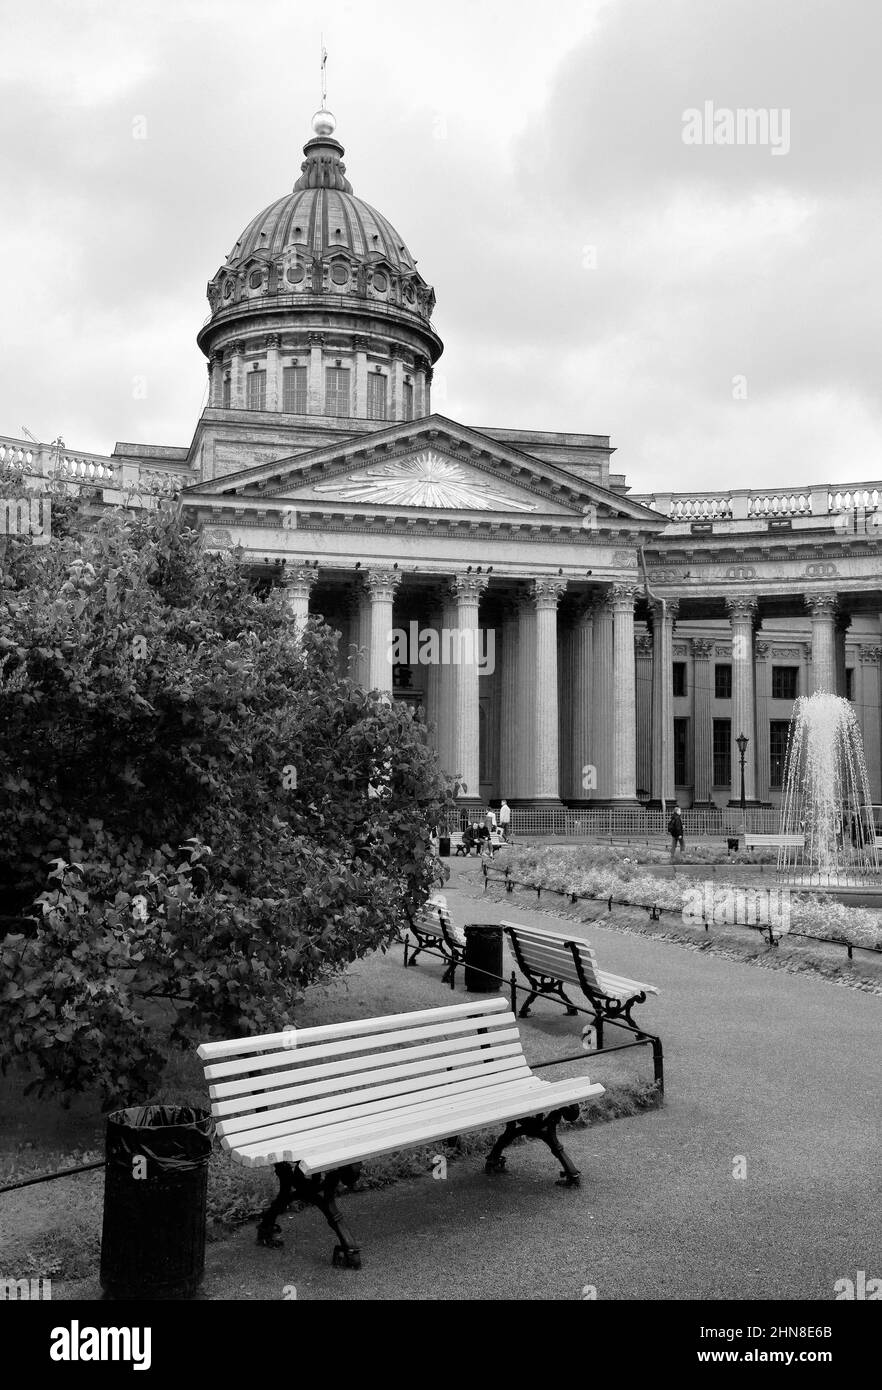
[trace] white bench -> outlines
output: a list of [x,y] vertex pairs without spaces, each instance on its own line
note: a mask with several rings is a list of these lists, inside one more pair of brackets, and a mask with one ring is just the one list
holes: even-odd
[[758,834],[749,832],[744,835],[746,849],[761,848],[803,848],[805,844],[805,836],[801,834]]
[[587,942],[573,940],[559,934],[545,932],[504,920],[501,924],[508,935],[517,964],[529,982],[531,992],[519,1011],[520,1018],[528,1016],[533,1001],[540,995],[556,994],[567,1006],[568,1013],[574,1014],[578,1011],[564,991],[564,984],[579,986],[590,1004],[594,1017],[598,1049],[603,1046],[603,1020],[615,1021],[623,1018],[631,1028],[640,1033],[630,1014],[636,1004],[645,1002],[647,995],[659,995],[656,987],[601,970],[594,951]]
[[455,970],[464,959],[465,935],[461,928],[455,927],[446,908],[429,900],[409,921],[409,928],[417,943],[416,947],[411,947],[404,936],[404,966],[412,966],[421,951],[434,947],[438,949],[448,962],[442,978],[442,983],[449,983],[451,989],[455,989]]
[[603,1093],[605,1087],[584,1077],[549,1083],[533,1074],[524,1056],[517,1023],[505,998],[493,997],[471,1003],[204,1044],[197,1049],[205,1068],[218,1135],[233,1160],[247,1167],[275,1166],[281,1191],[259,1220],[258,1244],[280,1246],[277,1218],[295,1198],[317,1205],[339,1238],[332,1263],[359,1269],[360,1253],[337,1209],[335,1195],[339,1182],[354,1186],[362,1161],[396,1150],[439,1142],[446,1137],[504,1123],[506,1128],[486,1158],[487,1173],[504,1169],[503,1151],[520,1133],[542,1139],[561,1163],[563,1185],[578,1186],[579,1174],[555,1133],[560,1118],[576,1119],[580,1102]]

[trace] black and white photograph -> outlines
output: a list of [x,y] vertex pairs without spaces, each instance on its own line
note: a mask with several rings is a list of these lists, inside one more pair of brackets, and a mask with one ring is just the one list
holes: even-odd
[[[252,0],[0,0],[0,1228],[0,1303],[8,1348],[48,1376],[176,1372],[194,1386],[227,1375],[317,1374],[343,1332],[356,1366],[381,1344],[353,1304],[391,1304],[382,1344],[407,1366],[420,1304],[457,1303],[458,1359],[541,1335],[544,1303],[580,1303],[565,1320],[594,1374],[648,1357],[654,1371],[726,1364],[855,1367],[879,1325],[845,1303],[882,1301],[882,274],[882,13],[872,0],[445,0]],[[347,1304],[325,1325],[283,1303]],[[531,1330],[498,1313],[523,1301]]]

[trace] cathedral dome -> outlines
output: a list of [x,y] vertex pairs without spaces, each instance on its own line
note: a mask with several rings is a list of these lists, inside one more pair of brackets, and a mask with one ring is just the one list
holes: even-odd
[[301,173],[292,191],[268,205],[249,222],[207,288],[213,318],[239,306],[258,305],[275,297],[347,296],[428,324],[435,302],[434,292],[417,270],[417,263],[399,233],[381,213],[353,194],[343,161],[344,147],[332,136],[333,117],[322,111],[313,120],[318,133],[305,144]]
[[210,364],[212,408],[279,409],[289,413],[383,420],[412,418],[430,413],[431,372],[444,347],[430,322],[436,298],[402,237],[386,217],[354,194],[343,162],[344,148],[334,136],[335,118],[323,109],[313,117],[313,134],[304,147],[300,172],[292,191],[269,204],[249,222],[207,287],[211,313],[197,339]]

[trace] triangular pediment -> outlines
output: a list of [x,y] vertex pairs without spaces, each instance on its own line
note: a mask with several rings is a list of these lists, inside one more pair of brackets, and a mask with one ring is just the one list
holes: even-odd
[[587,509],[610,521],[654,528],[664,520],[639,503],[436,414],[358,436],[193,486],[191,493],[270,499],[276,504],[313,502],[327,510],[362,511],[366,509],[507,514],[513,517],[583,517]]

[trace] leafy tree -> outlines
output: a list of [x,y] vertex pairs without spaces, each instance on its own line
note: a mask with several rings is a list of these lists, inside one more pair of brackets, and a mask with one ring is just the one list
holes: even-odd
[[281,590],[256,591],[239,556],[208,555],[176,503],[164,501],[148,512],[107,511],[91,528],[66,532],[44,547],[7,546],[0,592],[0,891],[5,912],[27,912],[38,920],[34,933],[9,933],[0,945],[0,1056],[29,1058],[40,1082],[68,1091],[98,1084],[108,1099],[148,1093],[170,1045],[201,1037],[288,1027],[301,989],[391,939],[405,914],[423,900],[434,878],[427,837],[451,796],[421,729],[405,705],[391,703],[338,674],[337,636],[314,618],[297,638]]

